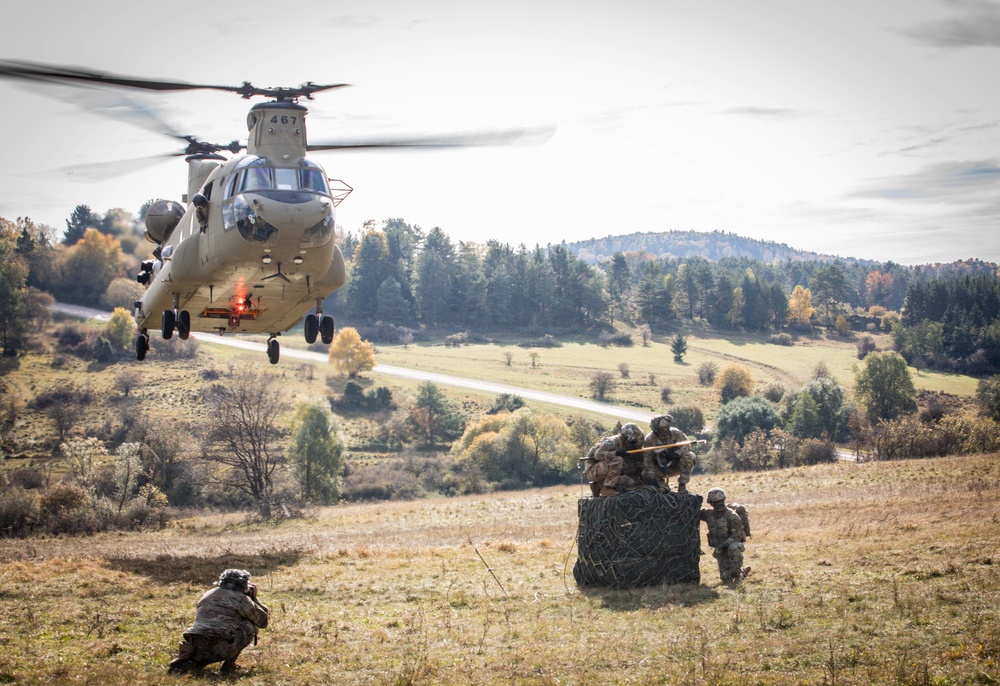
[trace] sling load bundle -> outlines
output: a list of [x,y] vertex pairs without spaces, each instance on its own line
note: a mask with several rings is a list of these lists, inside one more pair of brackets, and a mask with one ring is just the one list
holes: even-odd
[[601,586],[621,589],[665,583],[700,583],[699,513],[702,502],[701,496],[692,494],[662,493],[644,490],[638,490],[611,497],[581,498],[578,502],[579,527],[578,540],[578,556],[573,571],[577,584],[584,586]]

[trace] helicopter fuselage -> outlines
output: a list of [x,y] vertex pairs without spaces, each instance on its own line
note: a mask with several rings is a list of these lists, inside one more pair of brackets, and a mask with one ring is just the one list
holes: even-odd
[[275,102],[255,106],[250,112],[248,153],[228,159],[214,154],[189,156],[189,190],[182,204],[163,200],[151,207],[152,220],[147,216],[147,239],[160,244],[147,271],[148,287],[134,315],[140,330],[160,328],[163,311],[188,312],[190,331],[278,334],[295,326],[312,307],[321,312],[321,301],[342,286],[346,279],[343,257],[334,240],[334,200],[323,168],[306,157],[304,117],[307,109],[295,103]]

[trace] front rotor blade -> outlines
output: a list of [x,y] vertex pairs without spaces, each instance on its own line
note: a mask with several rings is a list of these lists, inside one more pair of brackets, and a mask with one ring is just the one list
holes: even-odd
[[309,144],[306,150],[315,151],[350,149],[394,148],[450,148],[511,145],[539,145],[547,141],[555,132],[555,128],[537,128],[496,131],[487,131],[458,134],[432,134],[413,136],[386,137],[372,136]]

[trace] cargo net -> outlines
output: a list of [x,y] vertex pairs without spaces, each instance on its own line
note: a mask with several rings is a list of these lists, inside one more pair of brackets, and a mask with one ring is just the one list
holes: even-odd
[[664,583],[700,583],[699,513],[703,498],[694,494],[659,493],[648,491],[633,491],[610,497],[583,498],[578,501],[579,526],[578,541],[578,557],[573,570],[575,581],[582,586],[602,586],[620,589]]

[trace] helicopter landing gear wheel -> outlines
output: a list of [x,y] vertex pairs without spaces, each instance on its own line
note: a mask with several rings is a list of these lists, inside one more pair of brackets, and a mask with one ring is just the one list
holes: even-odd
[[305,341],[309,344],[313,344],[316,340],[319,330],[319,320],[315,314],[308,314],[305,318],[304,325]]
[[267,353],[269,361],[272,365],[277,364],[279,360],[280,348],[278,341],[274,338],[270,338],[267,342]]
[[178,313],[176,324],[178,333],[178,337],[182,340],[187,340],[189,336],[191,328],[190,312],[184,310]]
[[140,361],[144,359],[146,354],[149,349],[149,340],[148,335],[141,331],[137,336],[135,342],[136,359]]
[[171,339],[176,323],[175,313],[171,310],[164,310],[162,315],[161,322],[162,337],[165,339]]
[[334,336],[335,324],[332,316],[326,315],[320,321],[320,333],[321,339],[324,344],[330,344],[332,341]]

